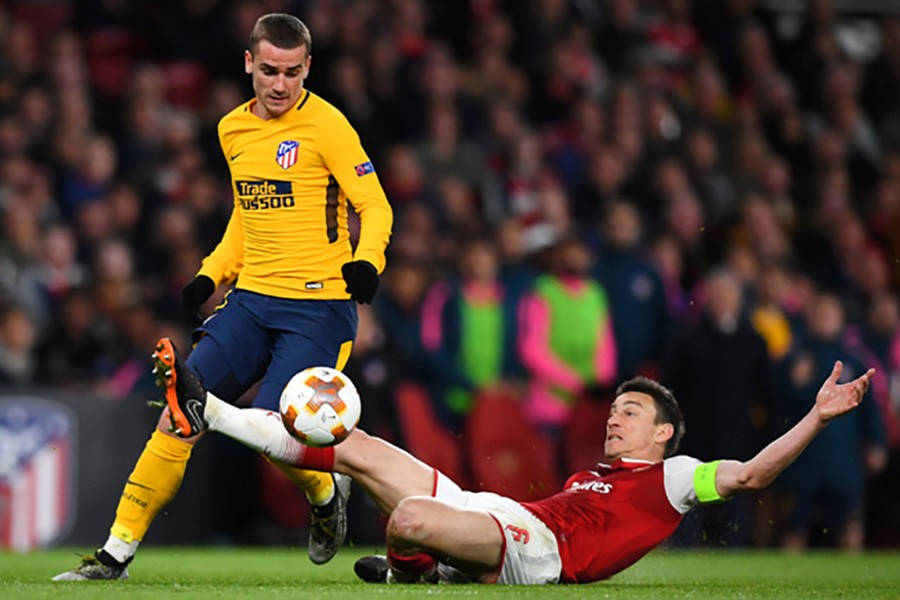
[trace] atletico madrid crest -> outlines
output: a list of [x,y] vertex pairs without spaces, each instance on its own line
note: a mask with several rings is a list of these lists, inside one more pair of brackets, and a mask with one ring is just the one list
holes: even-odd
[[40,398],[20,396],[6,396],[0,399],[0,549],[22,551],[50,545],[66,533],[75,513],[74,459],[76,450],[74,414],[63,404]]
[[300,142],[290,140],[281,142],[278,147],[276,159],[277,163],[285,170],[287,170],[297,162]]

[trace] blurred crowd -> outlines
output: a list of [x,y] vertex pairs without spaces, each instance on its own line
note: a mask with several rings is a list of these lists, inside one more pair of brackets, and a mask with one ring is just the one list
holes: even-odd
[[795,12],[758,0],[264,0],[132,3],[119,0],[4,0],[0,10],[0,386],[67,386],[120,399],[152,390],[147,353],[161,334],[187,347],[192,320],[180,312],[177,296],[223,233],[233,201],[216,134],[217,119],[252,95],[241,57],[251,25],[264,12],[290,12],[304,19],[313,34],[312,67],[307,87],[339,107],[357,129],[395,211],[394,233],[375,305],[360,307],[360,330],[348,371],[364,392],[364,427],[401,442],[411,433],[395,402],[397,387],[413,385],[427,397],[430,419],[459,441],[484,396],[514,396],[533,434],[549,441],[561,470],[574,467],[565,451],[580,404],[608,402],[616,383],[640,373],[673,387],[688,420],[684,451],[701,459],[746,458],[808,409],[821,382],[839,357],[850,377],[873,365],[879,372],[862,409],[832,426],[781,480],[774,499],[734,502],[700,514],[682,533],[687,542],[703,539],[708,520],[725,523],[734,544],[779,544],[795,550],[820,541],[848,548],[900,544],[900,7],[874,3],[883,13],[836,11],[829,0],[809,0]]

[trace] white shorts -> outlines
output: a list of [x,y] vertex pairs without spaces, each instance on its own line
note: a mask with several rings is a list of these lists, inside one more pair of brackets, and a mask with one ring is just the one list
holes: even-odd
[[562,566],[556,538],[546,525],[517,501],[493,493],[464,491],[454,482],[436,470],[434,497],[459,508],[485,511],[493,517],[503,536],[502,565],[497,583],[533,585],[559,582]]

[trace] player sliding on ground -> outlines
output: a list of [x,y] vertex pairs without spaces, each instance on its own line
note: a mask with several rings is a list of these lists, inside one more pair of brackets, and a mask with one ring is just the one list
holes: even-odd
[[518,502],[495,494],[466,492],[443,474],[395,446],[356,429],[339,445],[323,449],[304,446],[284,430],[278,413],[235,407],[206,392],[177,355],[158,365],[158,376],[174,412],[196,413],[185,408],[200,403],[202,413],[192,425],[221,432],[277,460],[308,469],[345,473],[362,485],[387,515],[387,557],[369,556],[356,562],[356,575],[369,582],[460,581],[517,584],[590,582],[607,578],[633,564],[672,534],[686,512],[697,505],[725,500],[741,492],[758,490],[767,487],[829,422],[859,406],[874,374],[874,368],[853,380],[839,385],[843,364],[837,361],[806,416],[748,461],[723,460],[707,463],[675,453],[685,429],[681,412],[672,392],[658,383],[638,376],[620,385],[606,427],[605,453],[611,462],[570,476],[562,492],[537,502]]

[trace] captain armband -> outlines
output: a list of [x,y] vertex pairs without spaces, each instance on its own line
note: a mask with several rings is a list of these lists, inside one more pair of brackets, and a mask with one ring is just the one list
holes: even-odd
[[697,467],[694,472],[694,488],[698,501],[702,504],[716,502],[726,500],[718,492],[715,485],[717,471],[722,460],[702,464]]

